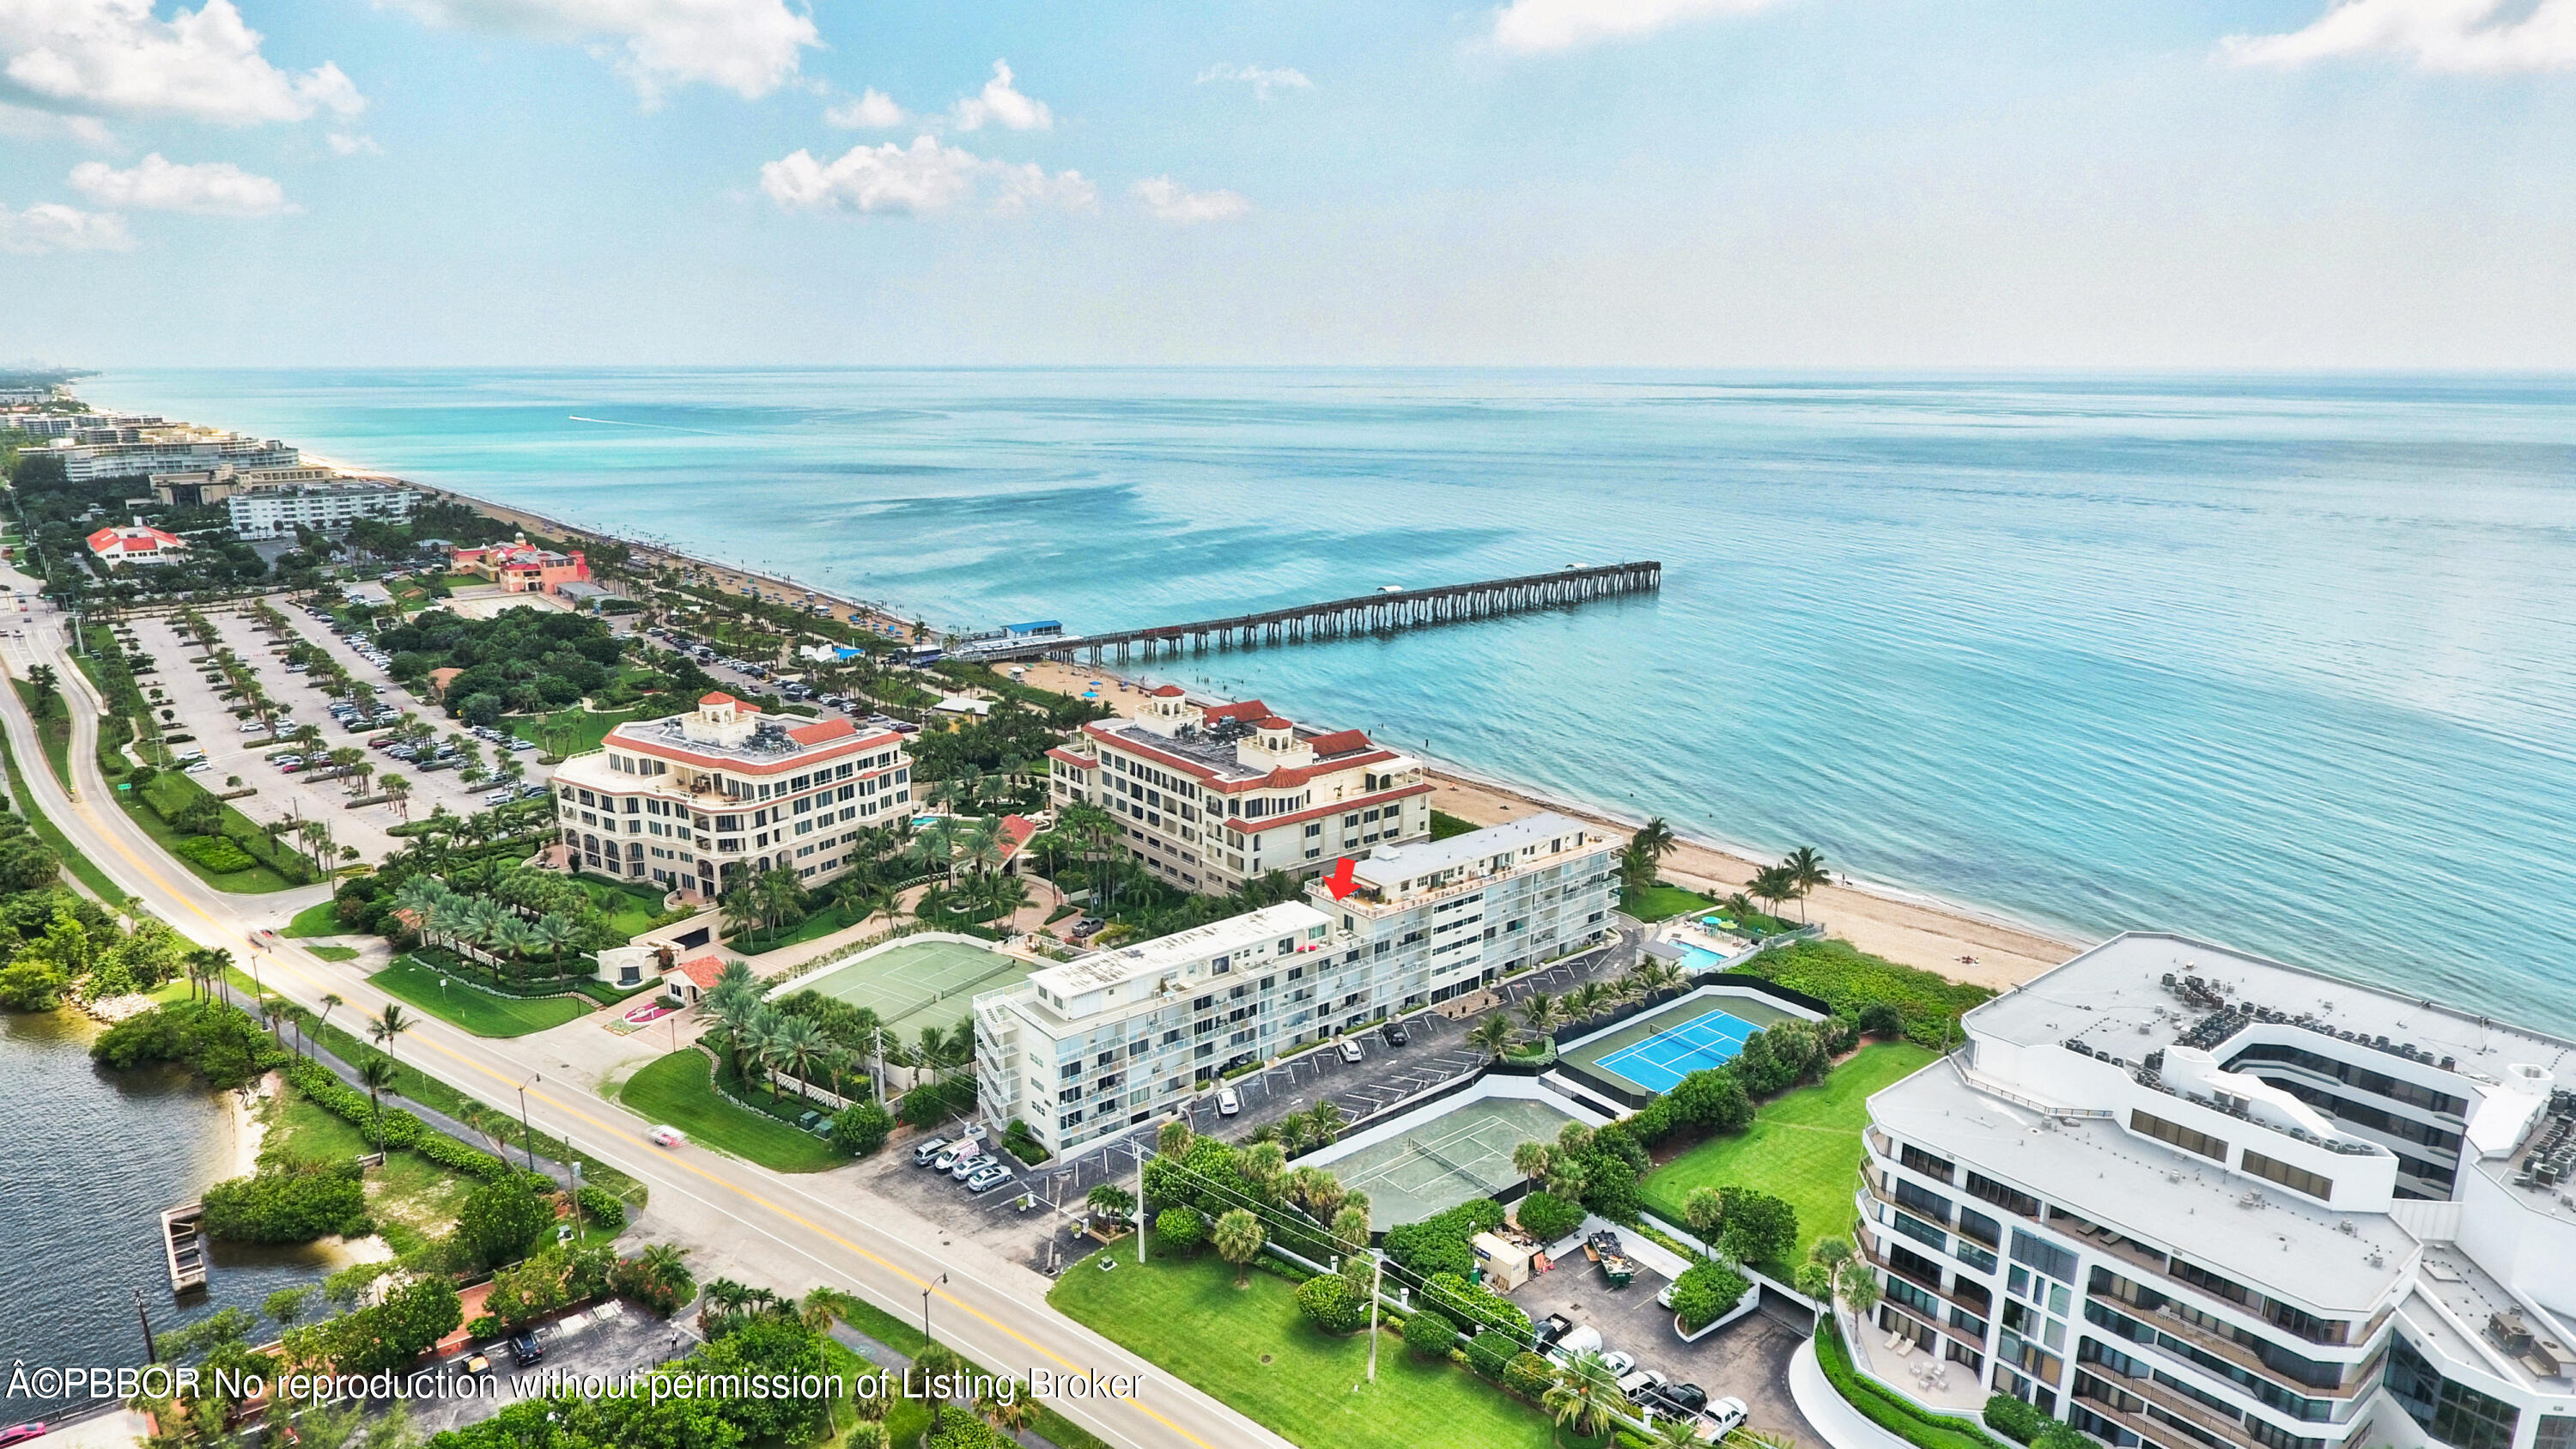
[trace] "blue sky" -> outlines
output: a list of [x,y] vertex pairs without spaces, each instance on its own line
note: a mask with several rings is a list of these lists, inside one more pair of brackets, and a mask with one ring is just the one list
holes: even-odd
[[975,362],[1669,364],[1843,368],[2198,367],[2567,368],[2576,351],[2576,0],[2051,0],[1520,0],[1443,10],[1322,0],[1209,7],[897,6],[745,0],[0,0],[0,274],[13,280],[0,357],[103,364]]

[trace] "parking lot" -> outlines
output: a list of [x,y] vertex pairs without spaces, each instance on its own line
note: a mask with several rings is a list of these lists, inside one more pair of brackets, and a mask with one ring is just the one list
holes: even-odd
[[[238,702],[219,698],[227,687],[209,666],[190,666],[204,651],[167,616],[133,621],[134,645],[154,658],[157,668],[137,680],[144,688],[164,691],[155,708],[174,712],[164,731],[194,736],[175,750],[204,749],[207,765],[195,778],[219,795],[248,785],[259,793],[230,802],[254,821],[314,817],[328,821],[338,845],[356,848],[364,859],[379,860],[403,842],[385,832],[406,817],[392,802],[350,809],[350,782],[338,779],[306,780],[303,773],[270,762],[269,756],[293,753],[280,739],[244,731],[232,711]],[[263,688],[298,723],[321,728],[320,750],[365,746],[371,736],[350,731],[328,712],[330,701],[308,673],[289,673],[283,657],[289,641],[275,640],[240,613],[225,611],[207,615],[223,644],[256,669]],[[451,813],[466,816],[482,809],[499,782],[467,787],[456,769],[424,770],[371,749],[367,758],[378,774],[396,773],[411,781],[408,815],[418,819],[443,804]],[[457,729],[435,709],[423,705],[319,621],[290,610],[286,613],[294,635],[327,649],[354,676],[377,686],[380,700],[396,712],[413,711],[451,736]],[[533,750],[516,755],[531,780],[541,782],[547,771],[535,764]],[[474,745],[488,761],[493,747],[477,740]]]
[[[664,1321],[635,1306],[614,1299],[583,1313],[577,1313],[535,1330],[544,1358],[522,1369],[502,1343],[476,1344],[440,1362],[439,1373],[453,1380],[473,1376],[488,1379],[488,1397],[480,1384],[473,1395],[454,1391],[407,1401],[413,1429],[423,1437],[487,1418],[519,1399],[544,1397],[556,1375],[577,1379],[593,1375],[611,1378],[656,1365],[689,1352],[700,1340],[681,1320]],[[470,1376],[469,1363],[477,1353],[488,1359],[488,1372]]]
[[1578,1253],[1569,1254],[1551,1271],[1534,1277],[1509,1297],[1538,1323],[1555,1313],[1600,1332],[1605,1350],[1629,1355],[1637,1368],[1653,1370],[1671,1383],[1699,1385],[1712,1403],[1727,1396],[1744,1401],[1750,1427],[1785,1431],[1803,1443],[1822,1443],[1792,1402],[1787,1380],[1788,1359],[1808,1332],[1800,1310],[1767,1305],[1693,1343],[1684,1342],[1676,1331],[1672,1312],[1656,1302],[1669,1280],[1641,1265],[1629,1286],[1613,1289],[1598,1267]]

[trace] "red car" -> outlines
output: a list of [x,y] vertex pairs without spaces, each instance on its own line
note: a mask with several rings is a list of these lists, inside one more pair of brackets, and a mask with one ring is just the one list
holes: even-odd
[[41,1422],[31,1422],[0,1429],[0,1445],[19,1444],[39,1438],[46,1434],[47,1426]]

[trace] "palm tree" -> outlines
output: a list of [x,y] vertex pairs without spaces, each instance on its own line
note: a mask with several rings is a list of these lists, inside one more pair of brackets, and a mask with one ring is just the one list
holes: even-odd
[[1321,1099],[1305,1114],[1309,1127],[1309,1136],[1318,1146],[1327,1145],[1335,1140],[1344,1123],[1344,1114],[1338,1106],[1328,1099]]
[[1513,1149],[1511,1160],[1516,1174],[1535,1183],[1545,1179],[1551,1162],[1551,1152],[1547,1145],[1536,1141],[1524,1141]]
[[646,1283],[674,1298],[688,1285],[689,1276],[681,1259],[691,1249],[676,1244],[660,1243],[647,1246],[637,1257],[639,1272]]
[[40,718],[50,713],[59,685],[59,678],[55,670],[48,665],[38,664],[31,667],[27,676],[28,682],[36,695],[34,714]]
[[1236,1287],[1248,1285],[1248,1266],[1264,1245],[1266,1234],[1261,1222],[1249,1209],[1237,1208],[1222,1214],[1214,1224],[1211,1239],[1220,1257],[1237,1269]]
[[1746,889],[1754,899],[1768,903],[1773,909],[1768,913],[1776,916],[1777,905],[1800,895],[1800,889],[1790,872],[1779,866],[1758,868]]
[[529,927],[529,937],[535,947],[547,952],[551,963],[559,968],[565,951],[580,939],[580,928],[572,918],[559,912],[552,912],[542,916]]
[[758,925],[762,916],[762,905],[748,886],[737,886],[722,896],[719,903],[721,915],[728,937],[751,933]]
[[379,790],[391,799],[403,821],[408,822],[408,799],[412,786],[407,777],[394,773],[386,773],[378,781]]
[[390,1057],[372,1057],[358,1064],[358,1073],[361,1083],[368,1089],[371,1105],[371,1133],[379,1151],[384,1147],[380,1094],[393,1091],[398,1072],[396,1066]]
[[[764,1007],[755,1019],[749,1044],[752,1055],[757,1064],[769,1072],[775,1072],[783,1067],[787,1059],[789,1022],[804,1019],[785,1017],[774,1009]],[[776,1078],[772,1075],[769,1083],[774,1102],[780,1093]]]
[[830,1044],[819,1025],[810,1017],[797,1015],[785,1017],[776,1030],[773,1040],[782,1065],[799,1080],[800,1100],[804,1099],[808,1076],[816,1062],[829,1050]]
[[962,843],[964,859],[979,873],[995,871],[1002,865],[1004,857],[999,817],[985,816],[969,829]]
[[1499,1009],[1488,1014],[1466,1033],[1466,1041],[1470,1046],[1488,1053],[1499,1061],[1517,1041],[1519,1034],[1507,1011]]
[[979,1399],[977,1409],[984,1419],[1006,1436],[1015,1440],[1019,1431],[1030,1426],[1035,1421],[1037,1406],[1031,1397],[1028,1385],[1017,1381],[1008,1381],[996,1386]]
[[1017,876],[995,875],[988,879],[981,894],[986,908],[984,919],[989,923],[996,923],[1010,918],[1030,903],[1030,892],[1025,882]]
[[1659,816],[1651,819],[1632,836],[1632,844],[1638,847],[1645,858],[1658,864],[1678,848],[1679,841],[1666,820]]
[[1794,887],[1802,903],[1801,921],[1806,920],[1802,900],[1815,888],[1831,883],[1831,873],[1825,868],[1824,857],[1811,847],[1801,846],[1791,852],[1778,867]]
[[1562,1023],[1563,1017],[1562,1007],[1556,998],[1545,992],[1538,992],[1531,995],[1521,1006],[1522,1024],[1533,1036],[1544,1037]]
[[944,879],[953,881],[956,852],[960,831],[954,817],[944,815],[935,818],[918,832],[918,837],[926,865],[939,871]]
[[323,1009],[318,1021],[322,1025],[327,1025],[328,1018],[332,1011],[345,1003],[345,999],[336,993],[326,993],[320,998]]
[[[965,1368],[964,1360],[951,1349],[934,1341],[913,1357],[912,1371],[921,1375],[922,1392],[926,1394],[930,1383],[937,1378],[944,1378],[953,1383]],[[938,1439],[942,1413],[947,1400],[943,1397],[932,1397],[932,1418],[928,1442],[934,1442]]]
[[406,1015],[400,1002],[388,1002],[379,1013],[367,1019],[368,1034],[389,1059],[392,1055],[395,1043],[399,1036],[413,1027],[414,1021]]
[[1579,1438],[1596,1438],[1604,1434],[1628,1402],[1617,1386],[1617,1376],[1597,1349],[1577,1352],[1560,1367],[1556,1384],[1546,1392],[1542,1404],[1559,1428],[1571,1428]]

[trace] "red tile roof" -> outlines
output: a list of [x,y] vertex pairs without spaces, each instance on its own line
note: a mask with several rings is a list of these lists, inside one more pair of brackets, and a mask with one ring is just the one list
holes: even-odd
[[1101,762],[1096,758],[1085,756],[1067,749],[1059,747],[1049,749],[1046,753],[1049,758],[1078,769],[1088,770],[1099,768]]
[[787,733],[791,739],[802,745],[813,745],[856,734],[855,726],[846,716],[834,715],[788,729]]
[[1205,717],[1210,720],[1229,719],[1242,719],[1257,720],[1270,716],[1271,712],[1268,706],[1259,700],[1253,700],[1224,705],[1212,706],[1205,710]]
[[713,989],[717,983],[725,964],[720,957],[709,955],[691,960],[673,968],[697,986],[701,992]]
[[188,545],[176,536],[155,528],[107,526],[88,536],[87,543],[94,553],[150,553],[165,549],[185,549]]
[[1291,721],[1275,715],[1265,717],[1258,721],[1257,728],[1265,730],[1284,730],[1292,728]]
[[740,702],[733,696],[723,691],[712,691],[702,696],[698,703],[703,706],[736,703]]
[[1179,685],[1167,685],[1156,688],[1150,692],[1153,697],[1165,698],[1180,697],[1186,693]]
[[1308,743],[1320,758],[1371,748],[1371,742],[1362,730],[1346,729],[1314,736]]
[[1003,817],[1000,827],[1001,842],[1004,861],[1010,860],[1040,829],[1035,822],[1017,814],[1010,814]]

